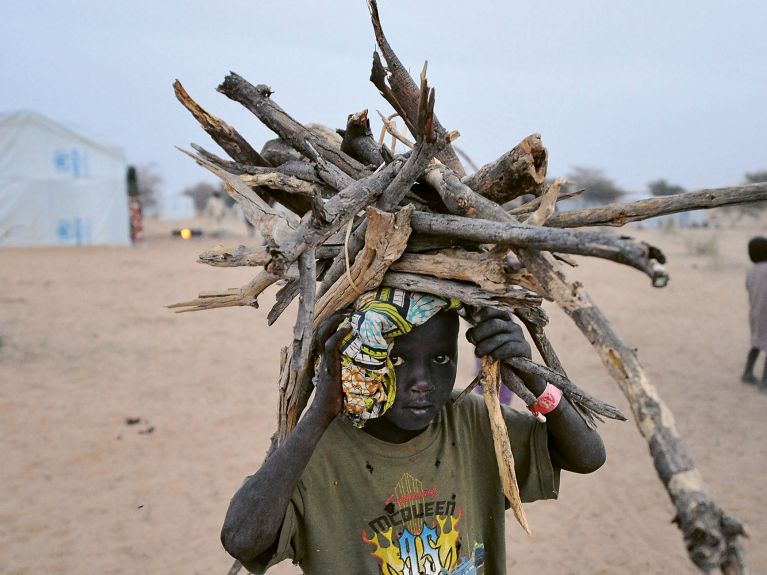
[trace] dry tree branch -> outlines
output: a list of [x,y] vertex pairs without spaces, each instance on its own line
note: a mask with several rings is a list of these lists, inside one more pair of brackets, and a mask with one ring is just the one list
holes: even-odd
[[174,309],[178,313],[239,306],[246,306],[258,308],[257,298],[264,290],[284,277],[290,278],[293,274],[297,277],[297,267],[294,266],[286,276],[282,276],[263,270],[252,280],[242,288],[232,288],[223,291],[203,292],[194,300],[168,305],[168,309]]
[[707,189],[662,197],[647,199],[625,204],[617,203],[599,207],[558,213],[551,216],[545,225],[552,227],[608,226],[622,226],[629,222],[640,221],[663,215],[700,209],[709,209],[725,206],[767,200],[767,183],[756,183],[741,186]]
[[[418,134],[416,120],[418,116],[419,96],[419,88],[392,49],[384,34],[381,24],[376,0],[368,0],[368,4],[377,45],[386,63],[385,69],[377,51],[373,55],[373,65],[370,79],[390,105],[399,113],[414,136]],[[465,175],[464,169],[451,146],[449,144],[435,156],[444,164],[461,176]],[[434,129],[439,137],[447,133],[435,116],[433,122]]]
[[535,133],[527,137],[511,150],[496,160],[482,167],[473,174],[462,178],[464,184],[491,200],[501,204],[523,195],[530,194],[539,196],[543,187],[547,171],[548,155],[547,149],[543,146],[540,134]]
[[267,247],[263,245],[255,246],[250,246],[240,245],[235,248],[229,248],[219,245],[201,253],[198,257],[198,262],[217,267],[264,266],[271,260],[271,255]]
[[583,406],[593,413],[615,420],[626,421],[625,417],[620,410],[613,406],[594,398],[575,385],[571,380],[552,369],[537,364],[523,357],[507,360],[510,366],[521,372],[540,376],[560,389],[570,401]]
[[[519,215],[525,215],[534,212],[540,205],[542,201],[542,197],[539,196],[517,207],[507,209],[508,214],[516,216]],[[583,193],[585,189],[580,189],[572,191],[559,194],[557,201],[558,202],[576,197]]]
[[539,308],[542,299],[539,295],[517,286],[507,286],[504,291],[492,293],[471,284],[424,275],[389,271],[384,278],[384,285],[395,288],[432,294],[447,298],[455,298],[468,305],[479,307],[494,307],[510,311],[514,311],[518,309],[528,309],[538,308],[545,318],[545,312]]
[[531,536],[531,531],[523,508],[515,471],[514,460],[508,431],[501,410],[498,393],[501,380],[499,362],[495,361],[488,357],[482,357],[481,362],[481,367],[479,379],[482,386],[484,399],[489,415],[492,437],[501,480],[502,491],[509,502],[515,517],[527,534]]
[[310,245],[300,256],[298,261],[299,273],[298,289],[300,293],[299,300],[299,306],[296,321],[293,332],[293,344],[289,378],[294,381],[301,381],[305,376],[308,370],[313,336],[313,327],[316,298],[316,264],[314,247]]
[[392,160],[392,156],[385,147],[376,142],[372,136],[367,108],[361,112],[348,115],[346,128],[343,132],[342,137],[341,150],[362,163],[379,166],[383,163],[388,163]]
[[186,91],[179,80],[175,80],[173,86],[176,97],[194,117],[218,145],[234,160],[241,163],[256,166],[269,166],[268,162],[231,126],[219,118],[203,109]]
[[561,188],[568,181],[561,179],[556,179],[541,197],[541,202],[539,206],[529,217],[525,222],[528,225],[542,226],[551,216],[554,212],[559,196]]
[[[264,245],[248,246],[242,244],[235,247],[229,247],[218,245],[205,251],[198,256],[198,262],[215,267],[225,267],[262,266],[267,265],[271,258],[268,247]],[[315,251],[317,260],[322,260],[336,257],[340,252],[340,247],[322,245],[317,247]]]
[[230,72],[217,90],[231,99],[238,102],[254,114],[269,128],[290,145],[305,156],[310,158],[312,153],[307,146],[307,142],[320,152],[324,158],[350,176],[357,178],[363,177],[369,173],[364,166],[340,150],[333,147],[322,138],[292,118],[270,98],[272,91],[268,86],[262,85],[254,86],[234,72]]
[[505,260],[503,254],[488,252],[480,253],[467,251],[459,249],[445,249],[427,254],[404,253],[391,267],[392,271],[425,275],[429,275],[440,278],[474,283],[484,290],[497,293],[505,291],[509,284],[516,284],[535,292],[535,287],[524,283],[524,277],[520,280],[509,267]]
[[[173,85],[175,94],[180,101],[213,139],[237,164],[251,166],[268,167],[269,163],[230,125],[202,108],[197,102],[192,99],[177,79]],[[283,195],[279,191],[269,193],[256,189],[256,193],[264,193],[299,215],[310,209],[310,205],[300,197],[292,197]],[[211,153],[196,150],[205,158],[231,172],[227,167],[221,165],[222,160]]]
[[442,236],[448,235],[455,238],[529,249],[550,251],[603,258],[630,266],[643,272],[650,277],[655,287],[664,287],[669,279],[663,265],[665,258],[660,250],[643,242],[637,242],[625,236],[618,236],[613,234],[588,230],[567,230],[568,234],[551,234],[555,229],[507,222],[503,223],[458,216],[417,212],[412,219],[413,230],[418,233]]
[[[396,113],[388,118],[378,110],[377,112],[383,124],[383,129],[382,133],[389,133],[392,137],[394,141],[399,141],[404,144],[407,148],[411,149],[416,145],[407,136],[401,133],[397,127],[396,121],[391,118],[400,116]],[[392,147],[392,153],[393,151],[393,145]]]
[[[225,160],[192,142],[191,147],[197,152],[199,156],[229,173],[241,177],[246,174],[257,175],[272,174],[276,173],[284,177],[296,178],[305,182],[318,185],[321,192],[330,195],[331,188],[317,174],[314,166],[306,162],[292,160],[275,167],[266,167],[246,165],[239,162]],[[255,192],[264,199],[275,201],[300,217],[311,209],[314,195],[310,194],[295,194],[290,191],[286,192],[280,189],[270,188],[254,188]]]

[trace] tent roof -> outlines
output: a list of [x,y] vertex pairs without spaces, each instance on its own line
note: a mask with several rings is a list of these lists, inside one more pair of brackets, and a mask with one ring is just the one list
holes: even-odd
[[108,143],[76,130],[36,112],[30,110],[22,109],[16,111],[4,113],[0,113],[0,132],[4,129],[14,127],[26,125],[37,125],[58,134],[62,137],[78,141],[82,145],[101,150],[104,153],[125,161],[125,154],[121,147]]

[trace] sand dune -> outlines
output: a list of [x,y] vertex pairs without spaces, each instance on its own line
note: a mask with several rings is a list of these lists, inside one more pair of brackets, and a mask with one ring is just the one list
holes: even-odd
[[[195,296],[198,291],[243,285],[253,276],[253,269],[212,269],[195,263],[197,254],[216,242],[208,237],[186,242],[169,237],[170,224],[150,222],[146,240],[137,248],[0,249],[0,424],[3,464],[0,468],[0,573],[141,573],[225,575],[231,561],[217,539],[227,502],[244,477],[258,468],[275,425],[279,347],[290,341],[292,313],[267,330],[265,318],[274,292],[267,293],[259,310],[241,308],[175,315],[163,306]],[[767,473],[767,396],[738,382],[748,345],[747,308],[744,285],[747,239],[765,229],[749,223],[733,230],[630,231],[666,250],[672,281],[666,289],[654,289],[639,272],[610,263],[582,259],[570,275],[581,280],[630,345],[638,348],[641,361],[676,416],[677,423],[716,501],[748,525],[747,557],[753,573],[767,573],[767,496],[764,484]],[[508,572],[538,574],[697,573],[687,558],[668,499],[653,469],[646,445],[632,421],[604,424],[601,429],[609,452],[606,466],[591,476],[564,475],[559,502],[538,502],[527,507],[534,536],[527,538],[508,515]],[[548,332],[574,381],[627,412],[627,403],[581,335],[561,312],[547,305],[553,320]],[[464,344],[459,387],[471,380],[470,346]],[[295,566],[281,565],[272,571],[277,574],[297,573]],[[221,241],[244,241],[241,235]]]

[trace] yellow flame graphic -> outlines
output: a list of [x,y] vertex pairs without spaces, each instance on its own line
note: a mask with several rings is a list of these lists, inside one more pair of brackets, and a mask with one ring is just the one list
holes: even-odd
[[[459,506],[457,518],[452,516],[446,517],[435,516],[440,528],[440,536],[437,542],[439,553],[443,566],[451,569],[458,563],[457,548],[457,544],[459,536],[459,532],[456,528],[460,520],[462,512]],[[450,523],[450,529],[446,531],[445,526],[449,519]]]
[[[376,549],[370,554],[381,562],[381,572],[385,575],[415,575],[421,573],[434,574],[453,569],[458,563],[457,545],[460,532],[456,529],[461,517],[461,511],[459,507],[458,516],[435,516],[439,529],[439,535],[436,528],[429,528],[424,522],[416,535],[406,529],[400,536],[397,542],[393,542],[393,528],[368,538],[363,530],[362,538],[365,543],[373,545]],[[378,537],[383,535],[383,540]]]
[[370,554],[381,562],[381,569],[384,575],[403,575],[405,566],[400,556],[398,547],[393,543],[392,538],[393,528],[381,533],[388,544],[384,547],[380,545],[379,534],[375,534],[371,539],[367,538],[363,529],[362,538],[365,543],[374,545],[377,548]]

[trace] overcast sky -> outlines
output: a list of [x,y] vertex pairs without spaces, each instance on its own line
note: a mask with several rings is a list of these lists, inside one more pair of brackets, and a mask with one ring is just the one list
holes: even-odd
[[[644,193],[647,182],[661,177],[690,189],[741,183],[745,172],[767,168],[767,7],[765,0],[718,1],[690,0],[482,2],[379,0],[384,31],[403,62],[416,74],[428,59],[430,84],[437,89],[437,113],[444,127],[462,132],[457,144],[480,164],[493,160],[531,132],[540,132],[550,153],[549,175],[561,176],[574,166],[600,167],[624,189]],[[213,151],[219,150],[174,97],[171,83],[177,77],[201,105],[236,127],[258,149],[270,135],[250,113],[214,90],[230,70],[274,89],[273,99],[298,120],[342,127],[348,114],[368,107],[379,126],[374,110],[390,111],[368,79],[374,42],[365,0],[313,2],[270,1],[3,0],[0,27],[0,112],[28,108],[123,147],[129,162],[140,165],[154,163],[164,179],[164,193],[173,194],[202,179],[211,180],[207,173],[173,148],[195,142]]]

